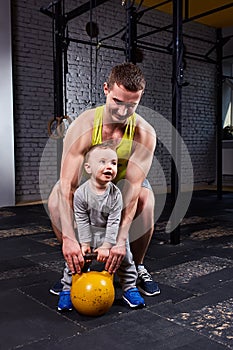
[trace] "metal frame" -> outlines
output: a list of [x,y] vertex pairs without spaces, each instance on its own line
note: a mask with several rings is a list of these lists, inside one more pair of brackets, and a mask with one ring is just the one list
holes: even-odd
[[[182,106],[181,102],[183,79],[183,51],[182,20],[183,4],[183,0],[173,0],[173,57],[172,80],[172,124],[174,129],[172,131],[172,149],[171,172],[171,200],[172,208],[174,208],[174,215],[173,217],[174,223],[180,222],[179,210],[179,206],[176,206],[175,203],[180,191],[181,184],[179,182],[179,175],[181,171],[181,149],[180,138],[177,132],[181,135],[182,131]],[[170,240],[171,244],[180,244],[180,223],[175,228],[170,234]],[[174,227],[173,222],[171,222],[171,227]]]
[[[74,18],[83,14],[91,9],[96,7],[110,0],[91,0],[88,2],[65,14],[64,7],[64,0],[55,0],[46,7],[41,7],[39,11],[53,19],[53,53],[54,87],[54,114],[53,118],[58,127],[59,125],[59,119],[66,115],[66,81],[65,76],[67,72],[68,65],[67,58],[67,51],[69,43],[67,39],[66,33],[67,23]],[[63,142],[62,138],[57,138],[57,176],[59,179],[60,171],[61,158],[62,156]],[[49,9],[52,8],[52,11]]]
[[[64,115],[66,98],[65,80],[64,77],[67,71],[67,49],[70,41],[82,43],[95,45],[94,43],[86,42],[80,40],[76,40],[67,38],[66,31],[67,25],[69,21],[85,13],[98,6],[103,4],[110,0],[91,0],[86,3],[67,13],[65,13],[64,8],[64,0],[54,0],[47,8],[43,7],[39,10],[43,13],[53,19],[54,31],[54,74],[54,117],[59,117]],[[48,10],[52,7],[52,11]]]
[[125,43],[125,53],[126,61],[129,62],[136,64],[136,60],[137,40],[137,12],[135,7],[131,4],[131,0],[127,0],[125,8],[126,8],[126,22]]
[[[181,99],[183,80],[183,37],[192,37],[187,35],[183,34],[182,25],[189,22],[229,8],[233,7],[233,2],[199,14],[191,17],[189,15],[189,8],[190,0],[185,0],[184,5],[185,19],[182,18],[183,4],[183,0],[168,0],[137,12],[134,0],[125,0],[121,2],[126,8],[125,54],[126,60],[136,63],[136,52],[137,48],[165,53],[172,55],[173,59],[172,86],[172,123],[175,129],[181,134],[182,117],[181,114]],[[118,47],[69,38],[65,37],[65,31],[67,23],[71,20],[110,0],[91,0],[73,10],[67,14],[63,13],[62,4],[64,0],[56,0],[46,8],[40,8],[41,12],[53,19],[55,26],[54,40],[55,44],[54,71],[54,94],[55,116],[60,116],[64,114],[64,67],[66,67],[66,52],[69,42],[75,42],[119,50],[124,50]],[[221,30],[217,29],[217,42],[213,43],[196,37],[191,38],[213,44],[213,48],[207,52],[204,56],[196,53],[185,53],[185,57],[210,63],[217,65],[217,118],[217,188],[218,198],[221,199],[222,195],[222,147],[221,143],[222,121],[221,100],[222,102],[222,59],[223,61],[222,51],[223,47],[233,36],[222,39]],[[160,28],[151,26],[153,30],[139,36],[137,34],[137,25],[148,25],[139,21],[146,12],[171,2],[173,5],[173,23]],[[173,155],[171,178],[171,183],[172,205],[174,206],[175,201],[180,190],[180,185],[178,182],[178,176],[179,170],[175,165],[180,164],[180,147],[178,139],[173,135],[173,143],[175,151]],[[167,47],[150,43],[140,40],[153,34],[159,33],[165,31],[173,33],[172,43]],[[178,225],[174,231],[170,233],[171,244],[178,244],[180,241],[180,226]],[[209,55],[216,50],[217,60],[212,60]],[[55,6],[55,12],[48,11],[51,6]],[[141,0],[139,7],[143,4],[143,0]],[[175,213],[176,218],[180,213]],[[232,57],[231,55],[224,58]],[[111,35],[108,38],[115,36]]]
[[216,66],[217,70],[217,111],[216,115],[217,135],[217,193],[218,199],[222,199],[222,96],[223,74],[222,67],[223,47],[222,30],[217,28],[216,33],[217,39],[216,48],[217,62]]

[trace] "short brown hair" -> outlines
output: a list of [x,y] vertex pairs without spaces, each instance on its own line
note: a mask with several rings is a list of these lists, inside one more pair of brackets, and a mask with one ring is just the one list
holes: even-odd
[[89,156],[92,151],[97,148],[104,149],[110,149],[116,152],[116,142],[113,140],[108,140],[99,144],[92,145],[89,149],[85,155],[85,162],[88,162]]
[[126,90],[134,92],[142,90],[144,90],[146,84],[144,76],[140,68],[136,65],[132,63],[126,62],[112,68],[112,69],[108,78],[107,83],[110,90],[116,82],[117,86],[122,85],[124,86]]

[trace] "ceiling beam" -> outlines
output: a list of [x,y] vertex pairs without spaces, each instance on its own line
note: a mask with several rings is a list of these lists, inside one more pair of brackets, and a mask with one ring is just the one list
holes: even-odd
[[66,14],[65,15],[66,22],[67,21],[71,20],[87,12],[96,7],[109,1],[110,0],[91,0],[73,10]]
[[[231,4],[227,4],[213,9],[188,18],[186,18],[181,22],[184,24],[210,15],[227,9],[233,7],[233,2],[229,3]],[[150,35],[155,34],[168,29],[173,28],[173,24],[169,24],[169,25],[159,28],[161,29],[156,29],[146,33],[142,34],[137,37],[137,39],[140,39],[146,37]]]
[[200,18],[208,16],[217,12],[219,12],[229,8],[233,7],[233,2],[229,3],[231,4],[227,4],[219,7],[213,8],[213,9],[199,14],[194,16],[192,16],[184,20],[183,23],[190,22],[188,21],[193,21],[197,19],[201,19]]
[[172,2],[172,0],[166,0],[158,4],[152,6],[148,8],[142,10],[138,12],[138,16],[142,17],[143,14],[144,16],[144,13],[153,9],[155,9],[167,4]]

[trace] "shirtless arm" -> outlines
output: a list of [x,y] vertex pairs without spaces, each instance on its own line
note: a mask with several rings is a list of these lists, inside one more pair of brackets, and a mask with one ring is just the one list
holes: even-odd
[[126,173],[126,180],[127,180],[122,192],[123,196],[124,208],[122,212],[122,216],[120,228],[117,239],[117,245],[112,248],[109,260],[108,260],[106,268],[110,272],[115,272],[119,266],[125,254],[125,244],[128,237],[129,230],[135,215],[142,182],[146,177],[150,169],[152,163],[156,142],[156,136],[153,128],[144,121],[137,131],[134,139],[135,143],[133,152],[129,160]]
[[72,273],[76,272],[80,273],[84,262],[80,247],[76,239],[74,229],[73,202],[73,195],[80,182],[82,173],[82,167],[84,159],[84,156],[91,143],[91,111],[87,111],[81,115],[73,122],[69,128],[66,136],[64,142],[60,176],[59,208],[62,236],[62,249],[64,257],[65,258]]

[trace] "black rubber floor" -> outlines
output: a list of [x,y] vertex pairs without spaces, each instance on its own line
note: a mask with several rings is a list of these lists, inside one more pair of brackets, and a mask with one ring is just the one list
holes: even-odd
[[155,232],[146,257],[145,264],[159,283],[161,290],[161,295],[153,297],[145,297],[147,308],[139,310],[131,310],[122,303],[120,286],[116,283],[116,299],[109,312],[98,318],[82,316],[75,310],[69,313],[61,314],[56,311],[58,297],[49,293],[49,288],[60,278],[63,267],[62,254],[52,232],[47,214],[42,205],[0,208],[0,326],[0,350],[15,349],[74,349],[101,350],[105,349],[134,350],[163,350],[205,350],[233,349],[233,192],[224,192],[222,200],[218,200],[214,191],[195,191],[190,206],[181,226],[181,244],[171,245],[169,241],[169,235],[164,232],[167,218],[166,210],[157,223]]

